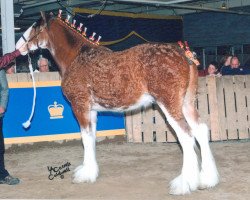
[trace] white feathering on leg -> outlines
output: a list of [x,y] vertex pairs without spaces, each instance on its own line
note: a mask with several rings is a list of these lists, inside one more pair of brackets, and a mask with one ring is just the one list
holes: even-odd
[[159,105],[162,110],[167,118],[168,121],[175,131],[177,135],[181,145],[183,149],[183,165],[181,174],[172,181],[171,180],[170,187],[170,194],[177,195],[182,195],[191,193],[191,191],[195,191],[198,188],[199,184],[199,168],[198,163],[197,156],[194,150],[194,138],[192,137],[180,127],[176,120],[168,113],[167,109],[163,105],[159,103]]
[[81,129],[82,138],[84,146],[84,160],[83,165],[78,166],[74,171],[73,179],[73,183],[89,182],[91,183],[95,182],[97,177],[98,177],[99,170],[98,165],[96,160],[95,145],[95,133],[91,132],[87,132],[85,129]]
[[200,179],[200,183],[199,188],[202,189],[209,188],[213,187],[219,183],[219,173],[218,173],[214,158],[213,157],[211,150],[209,146],[208,131],[208,126],[207,128],[206,124],[199,124],[196,130],[193,131],[193,134],[197,140],[200,145],[201,151],[202,162],[201,166]]

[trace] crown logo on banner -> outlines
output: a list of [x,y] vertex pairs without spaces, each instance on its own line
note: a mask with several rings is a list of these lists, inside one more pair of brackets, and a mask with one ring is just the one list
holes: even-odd
[[50,119],[56,119],[63,118],[63,116],[64,106],[61,104],[57,104],[57,103],[55,100],[54,104],[48,106],[48,111],[50,115]]
[[73,20],[73,22],[71,25],[70,20],[70,15],[67,16],[67,19],[63,20],[61,17],[62,13],[62,10],[59,10],[58,16],[57,16],[59,20],[69,27],[69,28],[73,30],[80,35],[86,39],[91,43],[95,45],[99,45],[100,41],[102,37],[100,36],[99,35],[97,39],[95,39],[95,37],[96,33],[94,31],[92,34],[88,39],[87,35],[87,26],[86,28],[85,26],[83,30],[83,24],[81,22],[77,28],[76,25],[76,20]]

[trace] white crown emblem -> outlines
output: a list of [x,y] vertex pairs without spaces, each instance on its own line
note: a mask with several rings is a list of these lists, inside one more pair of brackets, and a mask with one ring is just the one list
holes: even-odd
[[50,115],[50,119],[54,119],[63,118],[63,116],[64,106],[61,104],[57,104],[56,100],[53,105],[49,105],[48,107],[48,111]]

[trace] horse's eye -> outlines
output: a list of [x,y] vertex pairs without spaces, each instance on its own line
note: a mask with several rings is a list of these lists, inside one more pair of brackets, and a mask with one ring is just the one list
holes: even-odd
[[37,22],[35,22],[32,27],[35,28],[37,27]]

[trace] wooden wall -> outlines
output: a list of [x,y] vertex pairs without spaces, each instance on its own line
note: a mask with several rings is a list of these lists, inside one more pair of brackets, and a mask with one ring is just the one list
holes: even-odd
[[[225,76],[221,77],[200,77],[199,80],[198,96],[196,104],[202,122],[204,122],[208,125],[210,132],[210,141],[217,141],[245,139],[250,139],[249,129],[250,127],[249,117],[250,113],[250,76]],[[146,109],[144,107],[139,111],[128,112],[126,115],[126,126],[129,142],[177,142],[176,137],[174,132],[168,124],[157,105],[153,105]]]
[[[250,92],[250,75],[246,76],[234,76],[212,77],[199,77],[199,85],[196,105],[202,121],[208,125],[210,132],[210,140],[213,141],[236,140],[243,139],[250,139]],[[148,109],[143,108],[140,110],[126,113],[126,127],[127,137],[129,142],[177,142],[176,137],[174,132],[165,119],[157,105],[151,105]],[[49,82],[52,81],[60,85],[60,75],[56,72],[48,72],[46,73],[39,73],[35,74],[36,84],[38,86],[45,81]],[[24,73],[20,73],[7,76],[8,80],[10,86],[16,82],[20,83],[31,82],[30,74]]]

